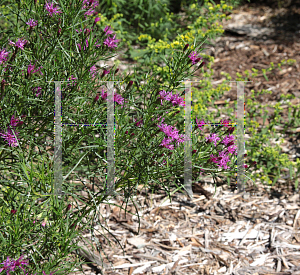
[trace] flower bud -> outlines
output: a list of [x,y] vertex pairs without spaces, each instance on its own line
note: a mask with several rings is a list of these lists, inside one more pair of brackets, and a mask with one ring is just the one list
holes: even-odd
[[128,134],[128,131],[126,131],[125,134]]
[[197,150],[193,150],[192,152],[193,154],[197,152]]
[[[199,62],[199,61],[202,59],[198,58],[195,60],[195,64]],[[201,65],[200,64],[200,66],[201,66]]]
[[[202,62],[199,67],[200,68],[201,68],[207,63],[203,62]],[[196,62],[198,60],[197,58]]]
[[253,161],[252,164],[254,166],[256,166],[257,162],[255,161]]
[[132,84],[133,86],[133,81],[130,81],[127,87],[126,86],[126,91],[131,88]]
[[115,71],[115,75],[119,70],[119,69],[118,67]]
[[135,134],[133,133],[130,135],[133,136]]
[[97,102],[99,99],[99,95],[98,93],[94,99],[94,102]]
[[59,28],[57,32],[57,36],[59,36],[61,32],[61,28]]
[[11,214],[13,214],[13,215],[18,211],[13,209],[11,210]]
[[183,50],[184,53],[189,46],[189,44],[186,44]]
[[234,141],[232,141],[228,143],[227,146],[228,147],[232,145],[234,145]]
[[247,154],[244,154],[244,157],[247,157]]
[[227,131],[227,134],[232,134],[235,128],[233,127],[229,127]]
[[71,204],[68,204],[67,209],[67,211],[70,210],[71,206]]
[[104,69],[103,73],[102,74],[101,78],[105,76],[105,75],[110,73],[111,72]]
[[249,166],[245,164],[244,167],[245,168],[247,168]]

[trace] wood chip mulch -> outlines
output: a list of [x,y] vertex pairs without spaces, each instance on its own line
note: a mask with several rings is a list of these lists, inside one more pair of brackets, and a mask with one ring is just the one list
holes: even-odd
[[[263,185],[257,184],[257,188],[247,188],[248,197],[242,194],[234,194],[227,184],[217,187],[216,194],[208,199],[194,190],[193,200],[182,194],[173,194],[171,204],[165,193],[159,194],[146,195],[142,190],[132,198],[139,210],[140,222],[135,214],[136,212],[132,201],[128,201],[127,208],[125,200],[120,197],[109,202],[126,207],[126,212],[115,206],[104,204],[100,206],[99,222],[95,227],[95,236],[102,245],[101,257],[95,246],[93,251],[90,244],[82,241],[92,238],[88,230],[79,243],[83,248],[88,249],[87,253],[80,251],[81,258],[96,264],[84,265],[85,274],[232,274],[300,274],[300,204],[299,195],[290,189],[277,191],[273,188],[267,191]],[[99,224],[108,229],[118,240],[124,249],[125,253],[111,235],[104,231]],[[207,184],[204,188],[207,192],[214,193],[214,186]],[[110,244],[104,239],[103,234],[110,240]],[[75,271],[72,275],[83,274]],[[138,233],[139,221],[140,229]],[[111,262],[107,260],[106,255]]]

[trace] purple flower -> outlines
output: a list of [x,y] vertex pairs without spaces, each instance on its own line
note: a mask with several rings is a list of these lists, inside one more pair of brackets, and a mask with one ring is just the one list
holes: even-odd
[[172,139],[176,139],[179,138],[178,131],[174,126],[174,131],[172,130],[173,126],[165,124],[160,124],[162,125],[158,125],[158,126],[160,129],[162,131],[168,136],[172,138]]
[[10,40],[8,41],[10,41],[9,44],[21,49],[24,50],[24,45],[28,42],[25,38],[24,40],[20,38],[21,39],[17,39],[19,40],[15,43]]
[[104,30],[104,33],[105,31],[106,35],[111,34],[113,34],[113,30],[111,30],[111,26],[106,26]]
[[196,117],[196,122],[198,127],[201,131],[204,129],[200,128],[205,124],[205,121],[204,120],[200,121],[199,119],[199,122],[197,118]]
[[16,127],[22,125],[23,123],[23,121],[19,121],[19,119],[17,118],[15,118],[14,114],[11,119],[10,124],[12,127]]
[[230,144],[230,142],[235,140],[235,137],[233,135],[229,135],[225,137],[222,142],[223,144],[228,145],[229,142]]
[[237,153],[237,146],[235,145],[233,145],[227,148],[227,150],[228,152],[233,154],[235,152],[236,155]]
[[19,259],[14,262],[14,270],[16,267],[20,267],[24,272],[24,267],[23,269],[22,265],[28,265],[28,262],[25,262],[28,260],[23,260],[21,259],[25,256],[22,255]]
[[8,275],[11,270],[11,262],[9,258],[10,257],[7,257],[7,261],[6,259],[3,263],[0,263],[1,264],[5,265],[3,266],[5,267],[0,268],[0,273],[5,270],[6,271],[6,275],[7,273]]
[[210,134],[210,136],[205,138],[208,140],[206,141],[213,142],[214,142],[214,145],[217,146],[217,141],[221,140],[220,139],[217,135],[218,134],[213,133],[215,134]]
[[25,23],[28,25],[32,28],[33,27],[37,26],[38,21],[36,21],[33,19],[29,19],[29,21]]
[[231,161],[230,160],[230,159],[227,153],[222,151],[220,152],[219,153],[219,157],[221,157],[221,159],[219,161],[219,166],[221,169],[223,165],[224,169],[231,169],[227,166],[227,162]]
[[166,148],[172,150],[174,150],[174,145],[170,145],[168,144],[174,140],[171,138],[172,139],[164,138],[161,144],[160,145],[160,146],[164,146]]
[[175,94],[176,95],[172,95],[170,101],[172,102],[173,106],[177,105],[181,106],[185,106],[183,98],[182,99],[179,95]]
[[210,160],[209,161],[211,162],[218,163],[218,161],[217,157],[215,157],[212,153],[210,156]]
[[173,105],[173,106],[177,104],[177,105],[184,106],[185,106],[183,98],[182,98],[179,96],[175,94],[174,96],[172,93],[173,92],[168,92],[168,93],[164,90],[163,90],[159,92],[160,96],[159,98],[161,99],[161,105],[163,105],[162,100],[163,99],[169,101],[171,101]]
[[197,60],[199,57],[198,53],[195,51],[193,51],[189,56],[190,60],[191,60],[193,65],[196,64],[201,58],[201,56],[199,60]]
[[24,272],[24,268],[23,265],[28,265],[28,262],[25,262],[28,260],[23,260],[21,259],[25,256],[22,255],[19,259],[15,261],[16,260],[10,259],[8,256],[7,258],[2,264],[5,266],[1,268],[0,269],[0,273],[4,270],[5,270],[7,275],[10,274],[10,271],[15,271],[16,267],[20,267]]
[[[122,96],[116,93],[115,95],[114,93],[114,101],[121,105],[123,105],[124,101],[124,97],[123,99]],[[105,89],[102,89],[101,97],[105,100],[107,97],[107,92],[106,94]]]
[[[137,125],[135,126],[138,126],[143,123],[143,119],[141,120],[135,124]],[[136,119],[133,120],[136,122]]]
[[98,21],[100,21],[101,18],[97,17],[96,17],[93,25],[95,26]]
[[97,69],[95,65],[94,65],[89,69],[91,70],[89,70],[93,78],[97,75],[96,74]]
[[168,93],[164,90],[163,90],[159,92],[160,96],[159,98],[161,98],[161,105],[163,105],[162,100],[162,99],[167,100],[167,98],[170,98],[169,94],[171,93]]
[[[8,145],[12,147],[17,147],[18,145],[17,140],[14,135],[11,129],[9,128],[8,128],[6,133],[0,133],[1,137],[8,141]],[[20,132],[15,132],[16,137],[18,137],[18,133]]]
[[[68,78],[69,81],[78,79],[72,75]],[[76,83],[75,84],[74,86],[78,85],[77,84],[76,82],[72,81],[72,84]],[[71,84],[68,83],[67,86],[70,86]]]
[[44,74],[40,71],[43,67],[41,66],[37,69],[35,69],[35,65],[32,65],[30,61],[30,65],[28,65],[27,72],[28,76],[32,74],[33,73],[39,72],[42,76]]
[[116,39],[115,40],[116,35],[115,34],[113,38],[109,37],[103,42],[103,44],[108,46],[110,48],[115,48],[118,46],[113,43],[117,43],[122,40]]
[[[179,146],[179,142],[180,143],[185,141],[184,135],[180,135],[178,134],[178,130],[174,127],[169,125],[163,124],[157,126],[160,128],[161,132],[162,131],[168,136],[172,139],[164,139],[161,145],[162,146],[163,146],[172,150],[169,145],[166,147],[166,144],[173,141],[173,140],[177,140],[177,146]],[[173,127],[173,131],[172,129]]]
[[8,54],[11,52],[6,52],[6,50],[4,49],[0,51],[0,65],[7,61],[8,57]]
[[[86,50],[87,49],[89,44],[88,43],[88,39],[86,39],[86,46],[84,46],[83,50]],[[81,44],[77,44],[78,47],[81,52]]]
[[41,94],[42,90],[41,92],[42,88],[40,87],[36,87],[31,89],[36,93],[36,97],[37,97]]
[[45,8],[48,12],[48,16],[52,17],[54,13],[55,14],[61,13],[63,12],[58,10],[59,8],[59,6],[55,7],[52,5],[54,5],[53,1],[50,5],[50,3],[46,3],[44,7],[45,7]]
[[80,32],[76,29],[75,29],[77,33],[80,33],[82,32],[82,29],[80,27]]
[[85,17],[86,19],[86,15],[93,15],[95,11],[94,8],[98,6],[99,4],[100,3],[96,0],[84,0],[83,3],[82,9],[87,9],[89,10],[85,13]]

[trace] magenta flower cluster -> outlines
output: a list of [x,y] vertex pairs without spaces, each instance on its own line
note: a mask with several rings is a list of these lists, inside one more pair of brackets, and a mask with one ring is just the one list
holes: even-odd
[[23,123],[23,121],[21,121],[13,115],[10,122],[10,126],[14,128],[13,129],[15,133],[16,137],[14,135],[12,129],[9,127],[8,126],[7,132],[3,133],[5,132],[1,129],[2,133],[0,133],[0,136],[5,139],[8,143],[9,146],[13,147],[17,147],[18,145],[18,143],[16,138],[18,135],[20,133],[15,131],[15,127],[21,126]]
[[28,41],[25,39],[20,38],[16,43],[11,41],[10,39],[9,42],[10,40],[9,45],[15,46],[15,47],[20,49],[23,50],[24,50],[24,47],[25,45]]
[[[107,36],[109,34],[113,34],[113,32],[110,28],[110,26],[106,26],[104,30],[105,34],[107,37],[103,43],[105,45],[109,47],[110,48],[115,48],[118,46],[114,43],[117,43],[121,41],[117,39],[114,38],[116,38],[116,34],[115,33],[113,37]],[[100,44],[96,45],[96,43],[99,41],[97,40],[95,44],[95,47],[99,47],[102,45]]]
[[5,64],[3,63],[7,62],[8,58],[8,56],[10,52],[8,52],[4,49],[3,48],[0,52],[0,65]]
[[191,60],[193,65],[194,65],[199,62],[202,58],[203,57],[200,57],[198,53],[195,51],[193,51],[189,56],[189,57]]
[[[23,260],[24,256],[22,255],[19,259],[15,260],[11,259],[8,257],[7,258],[3,263],[0,263],[0,264],[5,266],[1,267],[0,268],[0,273],[5,270],[6,274],[7,275],[14,274],[9,272],[14,272],[17,267],[18,269],[18,267],[23,271],[25,275],[28,275],[28,273],[25,274],[24,266],[27,266],[28,264],[28,260]],[[46,271],[43,271],[43,275],[47,275],[45,272]],[[49,275],[51,275],[55,273],[56,272],[51,272]],[[35,275],[37,275],[36,273]]]
[[28,76],[34,73],[38,72],[42,75],[44,74],[40,71],[43,67],[41,66],[37,69],[35,69],[35,65],[32,65],[30,61],[30,64],[28,65],[27,72]]
[[183,98],[182,98],[176,94],[174,95],[173,96],[172,92],[168,92],[168,93],[164,90],[163,90],[159,92],[160,96],[161,97],[157,97],[161,99],[161,105],[163,105],[162,100],[162,99],[172,102],[173,106],[177,105],[181,106],[185,106]]
[[94,8],[97,8],[95,7],[99,6],[99,2],[96,0],[84,0],[83,3],[82,9],[87,9],[89,10],[85,13],[85,17],[86,19],[86,15],[93,15],[95,11]]
[[[177,146],[179,146],[179,142],[180,143],[184,142],[184,135],[180,135],[178,134],[178,130],[173,126],[165,124],[163,124],[164,118],[162,118],[161,123],[161,125],[157,125],[160,130],[166,134],[169,138],[167,138],[165,137],[160,145],[171,150],[174,150],[174,145],[170,145],[170,143],[176,140],[177,140]],[[159,118],[156,119],[160,120],[161,119],[161,115]],[[152,117],[152,121],[154,120]]]
[[92,79],[93,78],[97,77],[96,76],[97,69],[95,65],[94,65],[90,68],[89,72],[90,71]]
[[57,6],[58,7],[54,7],[54,3],[53,2],[51,3],[46,3],[44,7],[45,7],[45,8],[48,12],[48,16],[53,17],[53,13],[55,15],[63,12],[59,11],[59,7]]
[[[124,106],[123,107],[124,102],[124,98],[120,95],[118,93],[114,93],[114,101],[123,106],[120,108],[123,108]],[[105,92],[105,89],[102,89],[102,91],[101,96],[103,100],[106,100],[107,98],[107,92]]]
[[[35,21],[35,20],[30,18],[28,22],[25,23],[30,26],[29,30],[30,28],[32,31],[33,27],[37,26],[38,22],[39,21]],[[27,29],[28,31],[28,28]]]

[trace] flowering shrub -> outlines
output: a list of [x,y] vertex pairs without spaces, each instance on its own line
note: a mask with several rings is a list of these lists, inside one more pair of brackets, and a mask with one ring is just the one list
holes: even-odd
[[[84,185],[63,183],[64,192],[70,194],[76,203],[80,198],[86,206],[71,213],[69,204],[64,212],[65,201],[58,201],[52,193],[54,186],[52,176],[52,156],[42,148],[45,143],[44,136],[53,138],[53,91],[47,81],[68,79],[70,82],[62,90],[64,120],[81,119],[91,124],[96,121],[106,121],[107,117],[105,111],[107,96],[106,90],[102,88],[101,97],[97,90],[102,85],[95,85],[98,80],[129,82],[124,92],[117,86],[118,93],[114,93],[116,123],[120,126],[116,133],[116,167],[127,172],[116,183],[116,190],[131,195],[136,183],[142,181],[146,184],[151,180],[161,184],[163,169],[156,168],[165,166],[169,173],[163,177],[169,180],[172,175],[180,176],[183,165],[183,142],[188,138],[181,134],[183,121],[175,118],[179,108],[184,106],[184,94],[172,92],[177,87],[174,83],[192,75],[205,64],[199,50],[202,45],[176,45],[181,49],[167,61],[169,70],[172,62],[173,72],[154,72],[151,77],[143,75],[143,80],[148,80],[148,84],[139,87],[138,74],[124,76],[116,76],[118,69],[113,68],[98,70],[95,62],[108,59],[112,51],[123,45],[109,25],[98,28],[102,20],[98,17],[92,19],[88,16],[96,16],[94,8],[98,6],[98,1],[70,1],[42,2],[28,0],[18,3],[18,11],[24,10],[16,32],[10,36],[6,33],[0,41],[1,97],[5,110],[1,110],[2,147],[6,149],[0,155],[1,166],[7,171],[7,159],[16,160],[17,164],[11,163],[11,174],[20,177],[24,184],[15,183],[19,191],[19,197],[7,182],[3,181],[6,203],[1,203],[1,231],[9,234],[1,237],[7,241],[0,245],[1,256],[4,261],[5,256],[31,255],[31,267],[48,273],[75,249],[70,243],[80,232],[76,231],[81,221],[82,229],[91,225],[90,221],[82,222],[82,217],[88,217],[92,212],[97,213],[97,205],[106,201],[111,195],[106,193],[108,187],[98,186],[100,193],[89,194],[88,198],[81,198],[78,192]],[[209,169],[212,174],[232,169],[236,153],[236,147],[233,132],[234,128],[229,126],[229,120],[221,121],[221,125],[211,130],[208,136],[199,140],[197,131],[203,132],[204,118],[200,122],[196,116],[197,127],[193,131],[192,147],[193,163],[200,165],[192,171],[195,179]],[[105,173],[98,172],[106,166],[101,163],[95,163],[95,156],[84,158],[88,153],[78,154],[82,140],[92,145],[99,158],[106,159],[102,155],[106,137],[104,132],[99,133],[90,127],[86,127],[74,134],[71,127],[65,127],[63,136],[64,174],[68,169],[74,172],[79,164],[84,172],[91,172],[105,178]],[[38,243],[39,254],[34,250],[32,241],[38,238],[37,232],[41,232],[45,242]],[[39,153],[29,150],[24,152],[25,145],[38,147]],[[39,262],[47,256],[47,261],[39,266],[34,266],[34,262]],[[6,262],[6,270],[12,269],[16,264]],[[29,201],[24,200],[29,190],[33,194]],[[70,112],[80,106],[86,113],[77,109],[75,115]],[[14,202],[13,209],[7,205],[9,200]],[[162,81],[153,78],[161,75]],[[26,237],[20,239],[19,231]],[[73,266],[66,266],[65,270],[70,270]],[[100,135],[99,139],[94,138],[96,133]],[[37,203],[42,199],[42,207]],[[134,117],[130,118],[132,108]],[[60,268],[59,273],[66,273]],[[32,164],[29,169],[29,158]],[[86,143],[85,150],[90,147]],[[33,167],[33,161],[38,164]],[[33,226],[40,226],[34,230]],[[36,11],[30,14],[31,9]],[[150,99],[145,97],[150,94]]]

